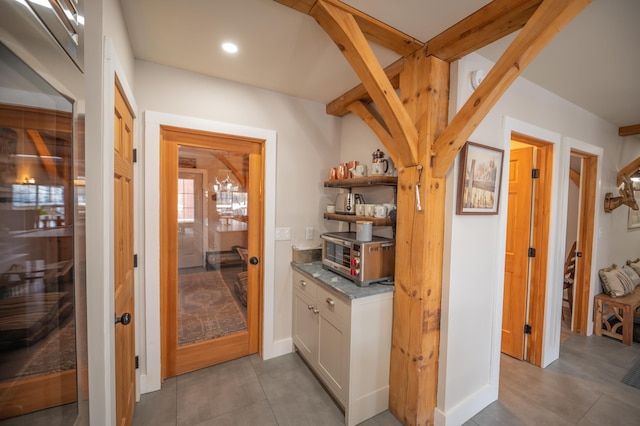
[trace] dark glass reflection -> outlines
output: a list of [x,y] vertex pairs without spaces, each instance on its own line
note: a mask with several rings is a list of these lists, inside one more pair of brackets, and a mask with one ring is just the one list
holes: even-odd
[[[69,404],[77,400],[76,369],[76,338],[74,258],[74,175],[73,104],[0,44],[0,396],[0,419],[13,417],[55,406]],[[72,422],[78,410],[72,405],[64,409]]]

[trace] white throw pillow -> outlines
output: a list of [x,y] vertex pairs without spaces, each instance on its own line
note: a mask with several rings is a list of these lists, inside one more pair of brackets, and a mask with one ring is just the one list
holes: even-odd
[[640,282],[640,276],[633,268],[628,265],[623,265],[622,269],[628,276],[631,280],[634,286],[637,286]]
[[635,270],[637,274],[640,274],[640,258],[638,258],[634,260],[627,260],[626,264],[628,265]]
[[632,293],[635,287],[627,274],[615,264],[611,267],[602,269],[598,272],[602,282],[603,291],[613,297],[620,297]]

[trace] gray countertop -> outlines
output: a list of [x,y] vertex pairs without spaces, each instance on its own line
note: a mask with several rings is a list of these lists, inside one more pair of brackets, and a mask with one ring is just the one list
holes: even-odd
[[365,297],[378,294],[394,292],[394,285],[378,284],[374,283],[364,287],[359,286],[339,275],[322,268],[322,263],[318,261],[309,263],[291,263],[292,267],[296,270],[313,278],[319,282],[329,287],[349,299],[353,299]]

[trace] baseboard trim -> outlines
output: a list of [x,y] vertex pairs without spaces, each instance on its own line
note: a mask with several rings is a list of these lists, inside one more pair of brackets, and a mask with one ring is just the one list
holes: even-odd
[[464,400],[447,412],[444,412],[437,406],[434,413],[434,422],[435,426],[455,426],[462,425],[493,402],[498,399],[498,387],[488,384],[475,393]]
[[274,341],[269,345],[264,344],[263,351],[262,358],[266,360],[287,354],[293,352],[293,342],[292,338],[286,338],[279,340]]

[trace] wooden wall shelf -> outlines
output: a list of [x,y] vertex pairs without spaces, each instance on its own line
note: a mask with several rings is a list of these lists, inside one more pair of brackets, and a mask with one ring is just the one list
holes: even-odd
[[367,176],[365,177],[361,177],[349,179],[344,179],[325,181],[324,183],[324,187],[333,188],[348,188],[357,187],[380,186],[397,186],[397,182],[398,178],[394,176]]
[[373,226],[394,226],[394,220],[387,218],[378,218],[367,216],[350,215],[333,213],[324,213],[324,219],[343,221],[344,222],[355,223],[358,221],[371,221],[373,224]]

